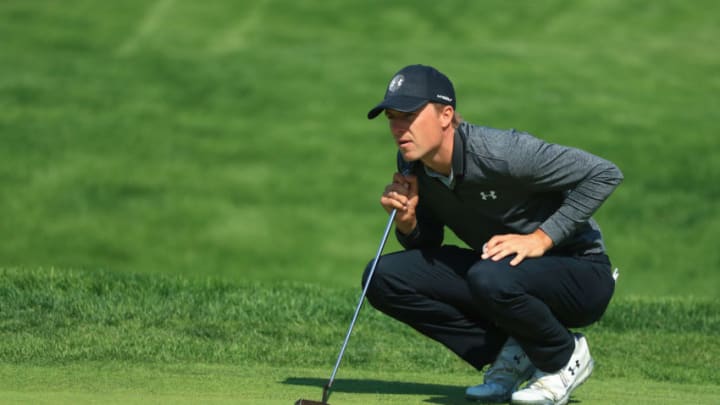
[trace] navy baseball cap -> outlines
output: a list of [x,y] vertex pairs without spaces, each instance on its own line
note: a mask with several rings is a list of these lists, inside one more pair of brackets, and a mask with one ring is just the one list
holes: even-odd
[[373,119],[386,109],[391,109],[403,112],[411,112],[419,109],[429,102],[441,103],[455,107],[456,103],[454,88],[448,77],[432,67],[418,64],[405,67],[395,74],[388,85],[384,98],[378,105],[368,112],[368,119]]

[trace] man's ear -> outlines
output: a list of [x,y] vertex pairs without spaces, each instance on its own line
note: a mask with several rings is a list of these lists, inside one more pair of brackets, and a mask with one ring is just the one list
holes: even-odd
[[439,119],[440,118],[441,125],[444,129],[453,124],[452,123],[453,117],[455,112],[453,107],[449,105],[445,105],[441,110],[439,115],[440,115]]

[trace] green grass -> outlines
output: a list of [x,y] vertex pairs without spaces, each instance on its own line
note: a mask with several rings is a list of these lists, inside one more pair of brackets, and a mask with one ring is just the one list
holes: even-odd
[[[0,402],[252,402],[288,403],[300,396],[314,396],[331,369],[357,297],[360,273],[377,246],[386,217],[377,201],[394,168],[393,145],[384,122],[365,120],[365,112],[378,101],[391,74],[407,63],[428,63],[447,73],[456,84],[459,110],[470,122],[501,128],[515,127],[554,142],[580,147],[618,163],[627,180],[597,214],[614,264],[622,269],[616,296],[604,321],[586,330],[599,369],[576,398],[584,403],[713,403],[718,394],[716,364],[720,283],[720,205],[717,111],[720,107],[718,6],[715,2],[563,1],[335,2],[272,0],[194,2],[187,0],[100,2],[92,0],[5,0],[0,5],[0,226],[4,236],[0,247]],[[342,368],[337,403],[454,403],[463,386],[477,382],[477,373],[430,341],[366,308]],[[399,248],[393,239],[386,250]]]
[[[250,401],[268,395],[288,401],[299,395],[317,395],[329,375],[359,292],[348,288],[323,288],[309,284],[248,282],[236,284],[218,280],[201,281],[178,277],[58,270],[1,269],[0,274],[0,301],[3,309],[0,319],[0,377],[4,382],[3,395],[41,399],[56,391],[68,396],[62,402],[88,401],[99,397],[111,401],[171,401],[175,398],[227,401],[238,398]],[[672,391],[676,398],[697,398],[701,403],[720,386],[720,371],[707,366],[720,356],[720,302],[716,299],[671,299],[627,298],[615,300],[601,322],[585,330],[598,365],[589,396],[577,394],[586,403],[605,398],[605,389],[623,380],[622,388],[612,387],[619,397],[631,381],[649,391],[651,387],[662,387],[661,392]],[[463,386],[478,382],[479,374],[437,345],[368,307],[357,326],[338,378],[337,391],[358,401],[374,394],[391,402],[420,401],[444,395],[456,403],[462,399]],[[711,388],[688,396],[686,392],[692,386]],[[39,380],[49,386],[34,395]]]
[[[4,344],[0,349],[0,360],[11,363],[62,364],[79,361],[162,362],[199,362],[261,365],[272,364],[281,367],[320,367],[331,363],[352,314],[359,292],[355,289],[328,288],[298,283],[266,283],[250,282],[235,284],[218,280],[194,281],[184,278],[115,273],[51,270],[5,269],[0,272],[0,297],[3,307],[1,328]],[[713,299],[620,298],[615,300],[602,322],[587,329],[588,333],[604,337],[595,351],[619,364],[630,354],[644,359],[633,365],[624,365],[616,373],[662,375],[663,370],[687,359],[703,361],[720,352],[720,343],[714,341],[720,333],[720,301]],[[433,370],[439,367],[461,371],[468,367],[432,343],[418,338],[413,330],[368,309],[356,330],[358,343],[347,358],[356,368],[384,363],[384,368],[398,370],[423,368]],[[700,382],[706,377],[720,383],[720,373],[692,368],[676,378],[688,382]],[[418,341],[418,345],[398,347],[397,341]]]
[[[287,405],[300,398],[319,401],[321,396],[320,386],[326,382],[327,375],[311,369],[258,367],[251,370],[235,367],[199,364],[178,366],[108,365],[93,364],[80,367],[30,367],[0,366],[0,376],[13,390],[3,392],[3,401],[12,403],[55,404],[129,403],[146,404],[168,403],[177,404],[249,404]],[[452,375],[436,371],[410,372],[398,372],[345,370],[336,381],[330,404],[440,404],[451,405],[470,404],[462,398],[465,386],[478,383],[478,376]],[[589,404],[623,403],[628,404],[714,404],[720,392],[717,386],[613,378],[609,379],[593,377],[593,381],[580,387],[572,398],[576,403]]]

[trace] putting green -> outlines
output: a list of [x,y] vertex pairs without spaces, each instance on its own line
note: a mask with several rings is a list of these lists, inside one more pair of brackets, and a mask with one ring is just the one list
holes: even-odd
[[[0,378],[3,382],[0,397],[7,403],[64,404],[102,403],[107,404],[124,403],[147,404],[167,403],[180,404],[200,403],[215,404],[291,404],[299,398],[320,400],[323,385],[326,381],[328,370],[260,367],[251,368],[193,364],[163,365],[87,364],[51,367],[41,366],[16,366],[7,364],[0,366]],[[465,386],[479,382],[480,378],[473,373],[454,375],[438,373],[387,373],[376,371],[340,370],[330,402],[334,404],[468,404],[463,395]],[[584,405],[614,403],[637,404],[715,404],[720,396],[720,386],[681,384],[640,379],[603,379],[601,375],[595,375],[571,397]]]

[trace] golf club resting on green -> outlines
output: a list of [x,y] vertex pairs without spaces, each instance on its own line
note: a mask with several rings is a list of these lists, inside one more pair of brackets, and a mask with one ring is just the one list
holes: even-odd
[[[322,402],[300,399],[296,404],[325,404],[364,298],[379,311],[406,324],[443,345],[480,372],[484,371],[482,383],[465,389],[466,399],[486,403],[539,404],[567,404],[573,391],[590,377],[594,364],[586,337],[570,329],[587,326],[601,319],[613,295],[617,274],[613,272],[600,229],[592,216],[623,180],[622,173],[614,163],[577,148],[549,143],[522,131],[496,129],[464,122],[456,110],[455,88],[448,77],[431,66],[410,64],[393,75],[380,102],[367,113],[370,120],[384,113],[398,150],[398,169],[379,201],[390,217],[378,250],[363,274],[362,293],[332,374],[325,387]],[[392,226],[403,251],[381,254]],[[468,247],[443,244],[445,227],[453,231]]]

